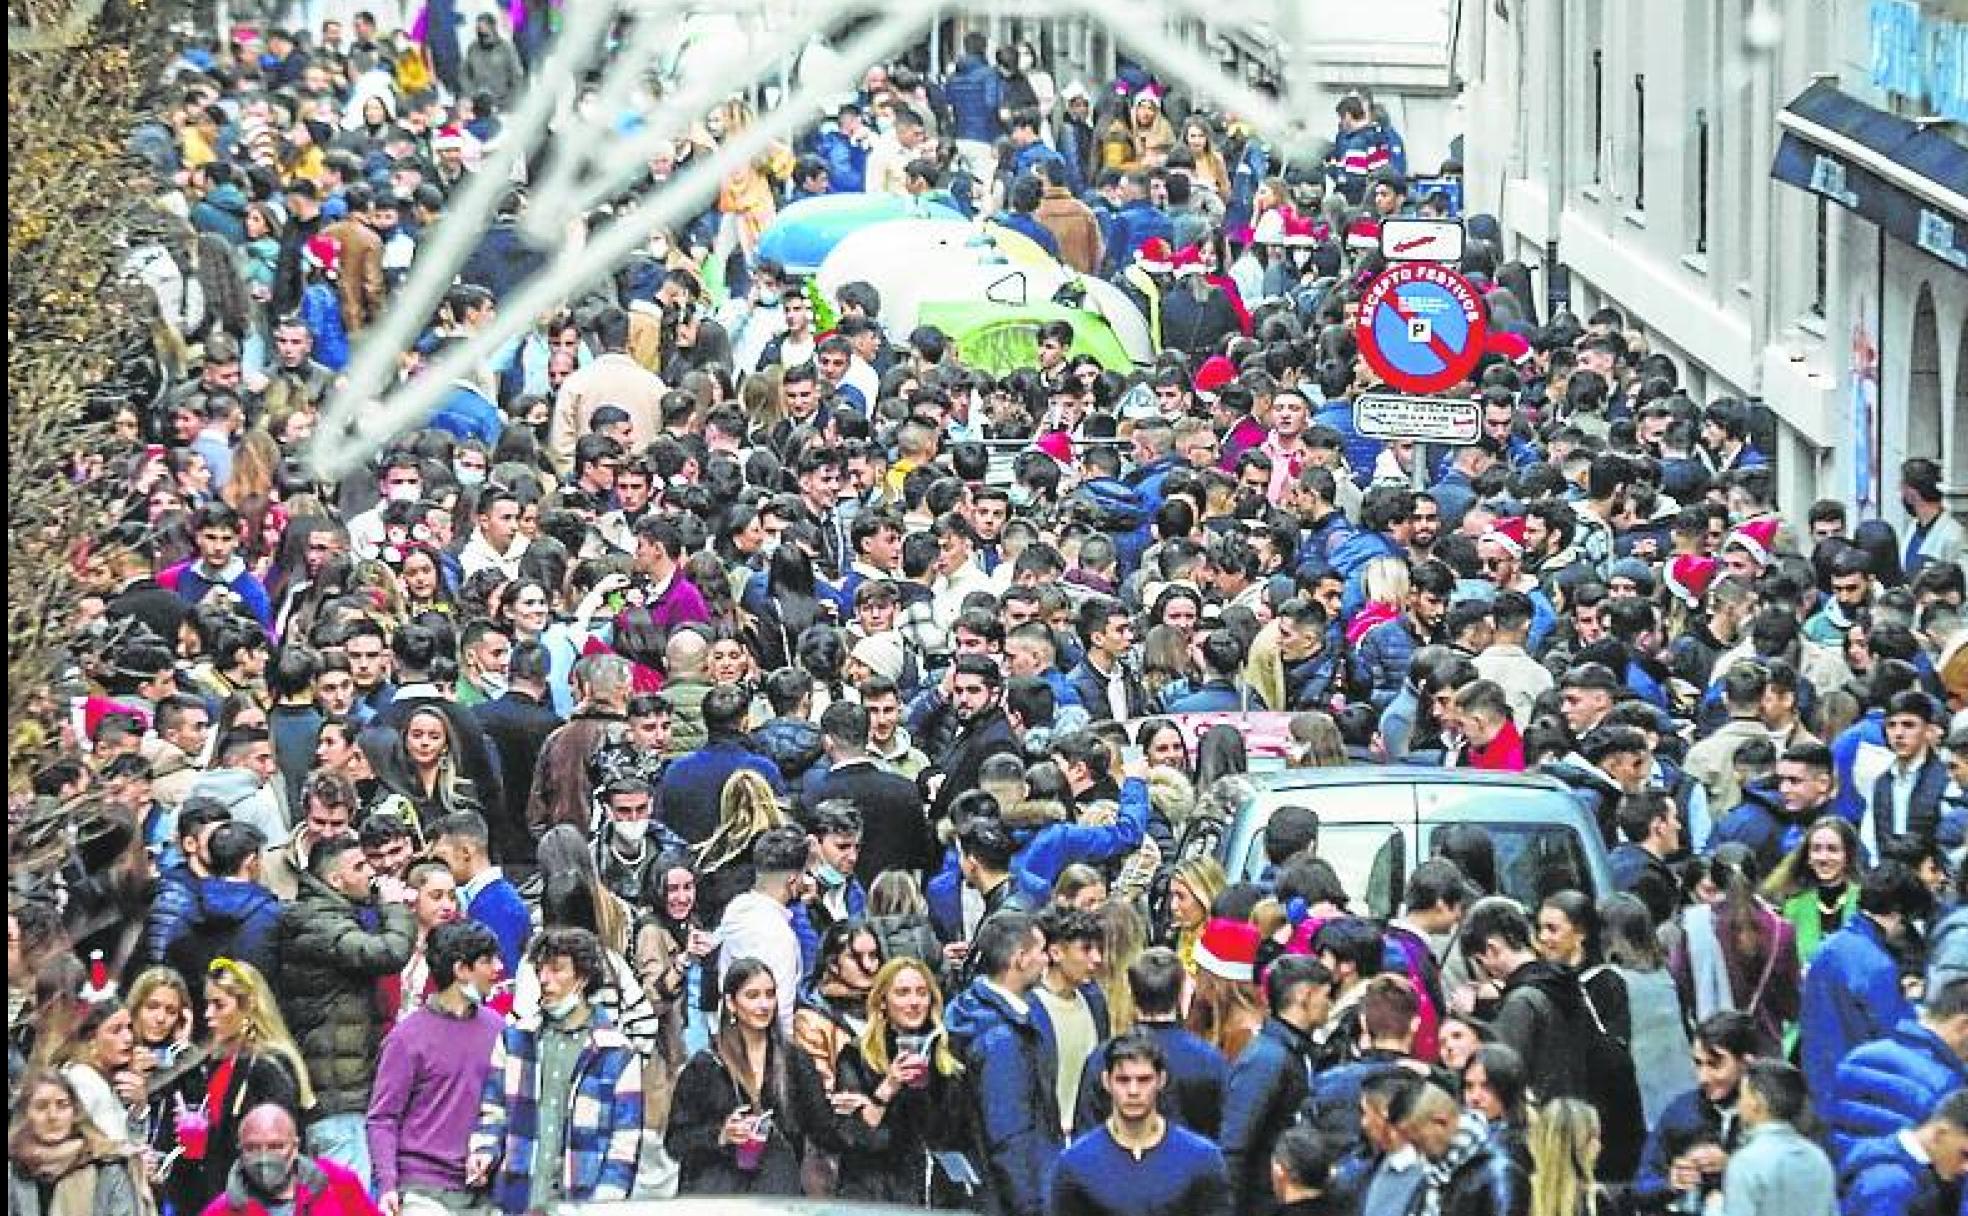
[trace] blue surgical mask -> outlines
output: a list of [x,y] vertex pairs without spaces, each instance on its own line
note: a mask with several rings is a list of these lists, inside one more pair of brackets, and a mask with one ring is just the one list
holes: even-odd
[[485,469],[465,466],[453,463],[453,476],[461,487],[472,487],[483,483],[486,479],[487,473]]
[[834,889],[845,885],[849,878],[831,864],[823,861],[813,870],[813,877],[820,886],[827,889]]

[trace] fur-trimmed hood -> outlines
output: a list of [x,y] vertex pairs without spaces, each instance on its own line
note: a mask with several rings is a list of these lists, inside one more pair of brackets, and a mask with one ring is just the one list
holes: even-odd
[[1179,829],[1195,814],[1197,800],[1196,792],[1190,779],[1179,770],[1164,766],[1153,766],[1149,771],[1147,779],[1151,808],[1162,816],[1171,826]]
[[1003,809],[1003,821],[1006,828],[1014,832],[1022,830],[1038,830],[1056,823],[1068,821],[1071,817],[1069,808],[1063,803],[1049,799],[1028,799],[1015,806]]

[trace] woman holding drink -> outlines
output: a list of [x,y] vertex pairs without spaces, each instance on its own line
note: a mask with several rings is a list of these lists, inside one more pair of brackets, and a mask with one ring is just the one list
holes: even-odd
[[932,972],[919,960],[904,957],[889,961],[877,974],[867,1000],[868,1024],[860,1040],[845,1047],[836,1064],[836,1105],[855,1095],[863,1100],[848,1107],[838,1193],[841,1198],[940,1208],[978,1208],[982,1192],[968,1077],[948,1042],[942,1022],[943,998]]
[[778,1027],[776,982],[764,963],[747,957],[732,963],[723,980],[721,1017],[709,1047],[690,1058],[677,1081],[666,1140],[667,1152],[680,1166],[679,1195],[803,1194],[802,1163],[810,1138],[828,1148],[838,1140],[837,1120],[812,1060],[788,1042]]
[[179,1213],[200,1213],[223,1190],[238,1155],[238,1123],[245,1112],[269,1102],[283,1106],[299,1120],[314,1101],[309,1077],[264,977],[252,965],[221,958],[211,962],[206,984],[206,1040],[173,1062],[168,1083],[162,1071],[151,1086],[153,1117],[160,1125],[151,1143],[164,1151],[156,1167],[159,1186],[170,1206]]

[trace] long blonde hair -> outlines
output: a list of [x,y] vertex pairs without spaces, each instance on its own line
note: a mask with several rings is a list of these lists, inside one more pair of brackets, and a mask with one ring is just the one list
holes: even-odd
[[1140,957],[1148,945],[1148,926],[1145,918],[1132,901],[1114,898],[1100,907],[1095,914],[1102,928],[1102,962],[1096,977],[1106,997],[1112,1034],[1119,1035],[1133,1028],[1136,1017],[1136,1009],[1128,978],[1128,970]]
[[1221,863],[1214,856],[1202,855],[1188,858],[1178,863],[1171,872],[1170,883],[1180,880],[1204,910],[1204,920],[1196,926],[1178,926],[1176,936],[1178,952],[1188,970],[1194,972],[1193,957],[1194,944],[1208,918],[1210,908],[1228,885],[1228,877]]
[[1594,1173],[1599,1156],[1600,1122],[1597,1111],[1587,1103],[1573,1098],[1559,1098],[1546,1103],[1531,1121],[1528,1140],[1533,1163],[1530,1216],[1577,1216],[1581,1211],[1596,1211]]
[[[438,760],[435,785],[431,793],[447,811],[475,808],[467,796],[466,781],[460,770],[458,760],[458,744],[451,721],[442,711],[430,705],[423,705],[414,710],[404,719],[403,728],[406,732],[411,719],[419,717],[434,718],[439,724],[445,740],[444,750]],[[424,838],[424,828],[414,806],[406,806],[405,810],[409,825],[420,841]],[[412,784],[420,782],[421,776],[405,750],[405,763]],[[425,796],[421,787],[405,793],[415,797]]]
[[864,1058],[875,1075],[885,1074],[891,1062],[888,1043],[889,1024],[885,1001],[898,978],[903,972],[913,970],[923,978],[929,992],[928,1011],[930,1032],[937,1034],[932,1063],[936,1072],[946,1077],[962,1075],[963,1066],[951,1049],[948,1034],[944,1033],[942,992],[933,972],[924,962],[911,957],[891,959],[877,973],[867,997],[867,1025],[858,1043]]
[[786,824],[785,816],[769,783],[755,770],[739,770],[726,780],[720,799],[720,823],[711,836],[698,846],[695,856],[699,873],[711,872],[745,855],[755,840],[766,831]]
[[1405,609],[1411,592],[1411,579],[1409,567],[1405,561],[1397,558],[1384,557],[1372,560],[1365,566],[1364,579],[1365,595],[1368,602],[1390,606],[1399,609]]
[[277,1002],[263,974],[252,964],[225,958],[214,959],[208,970],[207,991],[215,987],[224,991],[240,1004],[243,1028],[240,1045],[252,1053],[272,1056],[286,1065],[296,1080],[303,1110],[315,1106],[316,1098],[307,1067],[278,1008]]

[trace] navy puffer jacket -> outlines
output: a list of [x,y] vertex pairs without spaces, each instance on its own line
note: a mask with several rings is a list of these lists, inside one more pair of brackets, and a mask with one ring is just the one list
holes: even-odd
[[965,56],[945,84],[944,96],[954,116],[953,139],[993,143],[1005,134],[999,111],[1003,103],[1003,78],[983,56]]

